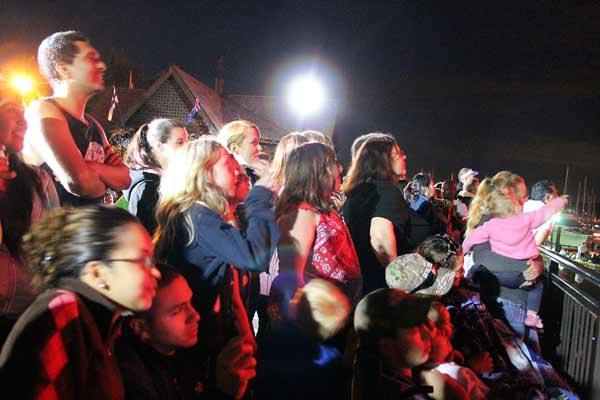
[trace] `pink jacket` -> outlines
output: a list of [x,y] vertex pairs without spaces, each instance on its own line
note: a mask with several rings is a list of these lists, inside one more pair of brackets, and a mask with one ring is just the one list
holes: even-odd
[[463,248],[465,253],[469,252],[475,244],[480,244],[489,241],[493,252],[508,257],[515,259],[527,259],[537,256],[539,253],[532,230],[542,225],[554,215],[563,209],[566,201],[559,197],[538,210],[531,212],[518,214],[508,218],[493,218],[487,222],[470,232],[463,243]]

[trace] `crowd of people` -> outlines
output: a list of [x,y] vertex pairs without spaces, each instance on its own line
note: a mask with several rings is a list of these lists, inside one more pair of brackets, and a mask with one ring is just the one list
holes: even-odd
[[[424,171],[407,180],[407,156],[392,134],[371,133],[358,137],[352,146],[352,163],[344,169],[328,136],[316,131],[291,132],[281,139],[270,162],[263,158],[260,127],[249,121],[231,121],[217,134],[190,141],[184,123],[164,117],[147,122],[134,134],[123,159],[111,146],[102,126],[85,110],[88,100],[104,87],[105,63],[87,38],[77,31],[58,32],[43,40],[38,51],[38,63],[54,93],[23,108],[20,97],[0,84],[0,380],[5,392],[22,399],[452,399],[577,399],[576,393],[540,354],[537,333],[544,326],[538,313],[541,299],[543,266],[537,247],[549,237],[552,216],[564,208],[567,198],[559,196],[551,180],[534,184],[528,197],[524,179],[505,170],[479,182],[477,170],[462,168],[456,180],[437,182]],[[119,205],[105,204],[108,190],[123,193]]]

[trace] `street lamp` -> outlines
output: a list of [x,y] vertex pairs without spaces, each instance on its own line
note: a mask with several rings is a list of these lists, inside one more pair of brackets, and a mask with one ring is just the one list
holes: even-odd
[[288,93],[288,104],[292,110],[301,116],[305,116],[316,113],[322,108],[325,101],[325,91],[320,81],[312,75],[305,75],[297,77],[290,83]]

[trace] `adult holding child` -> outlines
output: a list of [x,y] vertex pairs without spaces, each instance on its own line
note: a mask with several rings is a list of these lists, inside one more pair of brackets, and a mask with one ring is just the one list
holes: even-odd
[[[513,181],[517,183],[514,188],[505,188],[499,184],[503,181],[486,178],[480,186],[473,204],[474,208],[470,212],[469,222],[467,227],[466,238],[463,244],[465,252],[470,252],[474,245],[489,242],[492,252],[505,257],[525,262],[530,259],[539,257],[539,252],[532,229],[537,228],[545,223],[564,208],[568,200],[566,196],[556,198],[541,208],[527,213],[523,213],[526,189],[524,180],[516,175]],[[527,290],[527,299],[526,303],[527,315],[524,321],[525,326],[539,329],[543,328],[543,324],[538,315],[543,288],[542,282],[527,279],[524,273],[527,268],[492,270],[500,285],[513,289]],[[486,212],[487,221],[482,221],[482,212]]]

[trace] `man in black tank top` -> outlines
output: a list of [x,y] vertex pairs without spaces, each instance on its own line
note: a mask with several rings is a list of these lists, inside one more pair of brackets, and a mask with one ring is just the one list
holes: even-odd
[[53,96],[33,103],[27,109],[28,130],[26,134],[24,156],[29,163],[44,166],[60,183],[57,187],[62,206],[78,206],[101,202],[108,189],[118,191],[126,189],[130,184],[129,171],[120,158],[112,149],[100,124],[84,111],[88,101],[95,93],[104,89],[104,74],[106,67],[97,51],[81,33],[73,31],[56,33],[43,40],[38,50],[38,61],[41,71],[53,88]]

